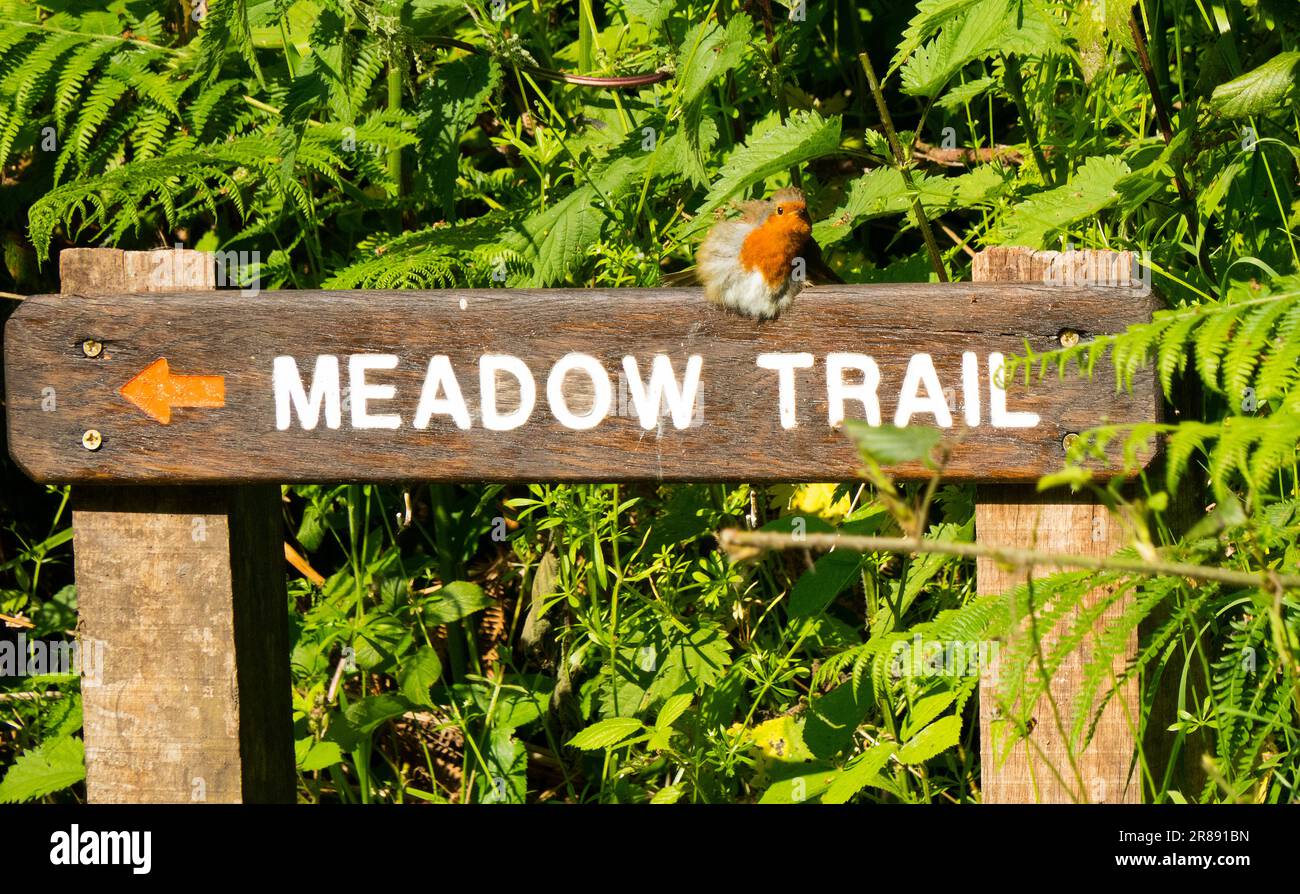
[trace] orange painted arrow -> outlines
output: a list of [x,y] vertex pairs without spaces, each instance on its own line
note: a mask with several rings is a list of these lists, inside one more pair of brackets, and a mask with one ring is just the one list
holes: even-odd
[[225,403],[225,385],[223,376],[175,375],[171,373],[167,359],[160,358],[151,364],[120,389],[120,393],[128,400],[163,425],[170,424],[172,408],[209,407],[223,407]]

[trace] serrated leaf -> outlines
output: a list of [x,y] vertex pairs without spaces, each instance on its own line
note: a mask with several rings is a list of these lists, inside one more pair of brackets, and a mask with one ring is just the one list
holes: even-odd
[[653,30],[659,28],[673,11],[676,5],[675,0],[624,0],[623,5],[624,9],[629,16],[642,20]]
[[597,750],[612,747],[642,731],[645,726],[636,718],[615,717],[603,720],[584,729],[571,738],[567,745],[584,750]]
[[1119,197],[1117,186],[1130,169],[1119,156],[1095,156],[1086,160],[1066,185],[1041,192],[1014,207],[1002,219],[988,239],[992,243],[1042,247],[1050,235],[1077,221],[1094,216],[1115,202]]
[[656,719],[655,726],[659,729],[668,729],[688,709],[694,698],[694,693],[686,692],[672,696],[665,701]]
[[957,72],[974,60],[993,54],[1002,44],[1011,25],[1009,5],[1005,0],[987,0],[977,4],[946,24],[935,39],[918,48],[901,68],[902,91],[907,94],[932,98],[937,96]]
[[[609,217],[609,208],[602,207],[606,202],[613,203],[631,186],[640,183],[639,177],[645,170],[647,154],[643,148],[641,131],[635,131],[629,138],[590,170],[585,183],[547,209],[532,216],[505,240],[505,246],[533,261],[535,284],[545,286],[564,280],[587,253],[592,244],[598,240]],[[680,172],[661,170],[657,177],[661,180],[681,176]],[[677,150],[667,149],[670,156]]]
[[403,662],[397,676],[399,687],[403,695],[413,703],[429,707],[434,707],[428,690],[441,677],[442,667],[436,651],[426,645],[420,648],[414,655]]
[[85,778],[84,745],[82,738],[65,737],[45,741],[39,747],[20,753],[0,783],[0,803],[15,803],[32,800],[66,788]]
[[997,85],[997,80],[987,75],[961,84],[945,92],[935,103],[937,107],[949,112],[955,112],[983,97],[985,93]]
[[422,166],[428,172],[428,182],[440,201],[444,216],[450,218],[454,213],[455,185],[461,135],[472,125],[477,114],[501,81],[501,66],[494,58],[482,56],[468,56],[442,64],[421,93],[420,102],[423,120],[420,126],[423,161]]
[[714,623],[704,623],[684,634],[674,634],[660,657],[658,670],[646,694],[650,704],[688,690],[698,693],[704,691],[722,677],[730,662],[730,645],[724,631]]
[[676,803],[681,798],[684,793],[683,787],[679,784],[675,784],[663,787],[653,795],[650,800],[650,804],[659,805]]
[[891,69],[895,69],[908,59],[924,42],[937,33],[943,27],[973,7],[985,2],[985,0],[921,0],[916,5],[916,14],[910,19],[891,64]]
[[704,21],[687,31],[677,53],[682,104],[688,106],[700,99],[705,90],[714,85],[722,73],[732,69],[739,63],[750,46],[753,27],[750,17],[742,13],[731,15],[725,27],[712,22]]
[[919,764],[956,745],[960,741],[961,725],[961,718],[955,714],[942,718],[927,726],[901,747],[898,752],[898,759],[906,764]]
[[1239,118],[1276,111],[1282,107],[1293,97],[1300,74],[1300,52],[1290,51],[1281,53],[1254,69],[1215,88],[1210,98],[1209,107],[1212,114],[1228,118]]
[[768,130],[734,152],[729,158],[722,175],[713,185],[704,202],[696,211],[696,217],[707,215],[732,196],[778,172],[795,165],[833,153],[839,148],[841,122],[838,116],[827,119],[812,111],[800,111],[792,114],[783,125]]
[[866,457],[883,466],[898,464],[925,459],[941,439],[940,429],[924,426],[873,426],[862,420],[847,419],[844,423],[845,429],[856,443],[860,452]]
[[859,223],[878,217],[905,212],[910,206],[910,200],[902,174],[894,168],[882,167],[873,169],[852,181],[843,204],[827,218],[814,224],[813,238],[824,247],[847,237]]
[[908,712],[902,731],[904,737],[911,736],[914,731],[918,731],[925,727],[955,702],[957,697],[957,692],[952,690],[941,690],[923,696],[913,701]]
[[868,749],[848,763],[830,784],[822,795],[821,802],[825,804],[838,804],[845,803],[860,790],[873,782],[881,771],[887,764],[896,747],[893,743],[882,743]]

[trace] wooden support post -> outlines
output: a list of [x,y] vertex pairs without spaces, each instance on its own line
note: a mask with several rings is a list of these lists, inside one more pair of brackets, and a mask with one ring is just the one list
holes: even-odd
[[[982,796],[985,803],[1140,803],[1142,786],[1133,765],[1140,714],[1136,682],[1131,682],[1107,704],[1088,748],[1070,760],[1074,697],[1081,687],[1083,667],[1092,642],[1087,642],[1056,671],[1050,690],[1062,721],[1045,698],[1036,707],[1032,732],[1008,750],[1007,744],[1015,732],[1001,716],[993,680],[982,679],[980,704]],[[976,512],[976,536],[982,543],[1030,547],[1052,552],[1108,556],[1125,544],[1120,523],[1091,497],[1063,492],[1037,493],[1033,485],[979,485]],[[1130,281],[1132,254],[1095,251],[1041,252],[1018,248],[993,248],[980,253],[973,261],[974,282],[1084,282],[1102,270],[1109,271],[1108,284],[1127,285]],[[981,558],[977,563],[977,585],[979,594],[1002,594],[1023,583],[1031,572],[1001,567],[996,562]],[[1107,609],[1102,625],[1123,611],[1124,599]],[[1057,632],[1041,631],[1045,642],[1050,642]],[[1114,663],[1116,675],[1124,668],[1123,657]],[[1095,600],[1105,596],[1100,589],[1086,599]],[[1127,654],[1137,652],[1135,636]],[[1035,578],[1051,572],[1033,571]]]
[[[98,679],[82,680],[88,797],[92,802],[292,802],[296,796],[279,487],[261,485],[246,487],[158,487],[76,488],[73,498],[73,533],[81,637],[103,647]],[[70,249],[60,256],[62,291],[73,302],[77,296],[215,288],[211,255],[192,251],[125,252],[113,249]],[[80,342],[69,346],[70,363],[96,363]],[[106,341],[101,356],[111,356],[117,346]],[[112,438],[111,420],[105,420],[104,439]]]

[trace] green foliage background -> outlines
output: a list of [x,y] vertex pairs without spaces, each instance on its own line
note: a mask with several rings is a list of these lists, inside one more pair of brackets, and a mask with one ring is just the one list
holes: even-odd
[[[1128,524],[1134,554],[1256,571],[1295,571],[1300,425],[1300,258],[1296,247],[1298,12],[1292,0],[1148,0],[1134,7],[1107,0],[922,0],[914,6],[873,0],[532,2],[435,0],[0,1],[0,319],[26,294],[57,290],[57,251],[78,244],[258,252],[261,287],[644,286],[685,265],[716,210],[801,179],[829,262],[849,281],[917,281],[935,276],[911,209],[919,199],[952,279],[968,275],[969,251],[993,245],[1141,250],[1169,307],[1151,326],[1028,363],[1039,374],[1112,360],[1121,381],[1149,362],[1185,415],[1168,428],[1171,462],[1135,496],[1094,484],[1077,468],[1057,478],[1095,489]],[[932,642],[993,642],[1031,611],[1044,623],[1070,618],[1082,594],[1104,582],[1132,605],[1102,636],[1069,738],[1080,748],[1115,685],[1136,674],[1141,686],[1139,780],[1146,800],[1296,801],[1298,609],[1294,592],[1106,572],[1060,574],[1006,597],[975,597],[971,565],[946,557],[790,553],[742,563],[719,552],[711,532],[744,522],[752,501],[746,486],[287,487],[286,538],[325,581],[289,578],[299,793],[303,801],[979,801],[976,677],[896,676],[890,658]],[[0,612],[32,636],[71,636],[76,624],[66,489],[36,488],[0,457]],[[767,490],[751,495],[767,528],[892,533],[915,521],[934,539],[972,539],[974,494],[968,487],[900,488],[878,481]],[[83,798],[78,682],[52,674],[0,686],[0,800]],[[1023,643],[1003,654],[1002,692],[1014,723],[1016,695],[1033,694],[1097,617],[1082,611],[1046,653]],[[872,58],[908,160],[896,165],[858,58]],[[573,84],[562,75],[618,76],[663,72],[629,90]],[[1118,438],[1135,445],[1154,430],[1089,432],[1077,455]],[[1168,509],[1176,492],[1192,501],[1196,523],[1178,537]],[[1109,661],[1140,628],[1140,655],[1117,680]],[[1175,693],[1169,717],[1154,709],[1157,690]]]

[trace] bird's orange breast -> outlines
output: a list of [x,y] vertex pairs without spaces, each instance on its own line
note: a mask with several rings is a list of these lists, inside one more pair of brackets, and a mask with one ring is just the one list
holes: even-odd
[[741,247],[740,262],[745,269],[759,271],[770,286],[777,287],[790,276],[792,263],[802,250],[811,233],[811,227],[800,215],[791,214],[770,217],[747,236]]

